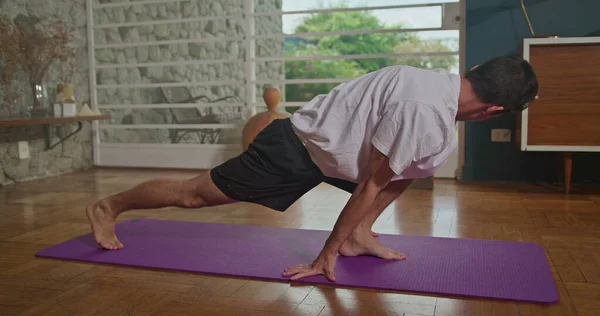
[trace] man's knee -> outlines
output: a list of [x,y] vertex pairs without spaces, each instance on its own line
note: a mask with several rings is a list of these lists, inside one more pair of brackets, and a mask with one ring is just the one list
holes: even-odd
[[207,206],[214,206],[236,202],[236,201],[226,196],[213,182],[210,175],[210,171],[208,171],[199,176],[189,180],[185,184],[186,192],[185,197],[183,202],[186,207],[193,208],[199,208]]
[[203,197],[196,194],[188,194],[183,200],[183,206],[186,208],[201,208],[209,205],[208,204],[204,197]]
[[352,194],[356,188],[358,184],[346,180],[333,178],[326,177],[324,181],[324,182],[337,188],[347,192],[348,193]]

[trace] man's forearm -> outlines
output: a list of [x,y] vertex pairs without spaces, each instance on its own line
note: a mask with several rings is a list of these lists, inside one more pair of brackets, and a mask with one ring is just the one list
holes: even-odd
[[347,238],[354,230],[364,218],[366,214],[370,211],[377,195],[380,192],[375,192],[363,186],[359,186],[357,189],[357,193],[353,194],[346,205],[343,209],[325,245],[324,250],[333,252],[337,252]]
[[357,188],[358,194],[352,196],[342,211],[325,245],[325,250],[334,252],[338,250],[348,237],[356,228],[359,224],[364,223],[370,227],[382,211],[404,191],[410,184],[412,180],[391,181],[382,191],[375,193],[366,191],[362,186]]
[[349,200],[343,209],[325,245],[323,251],[336,253],[343,244],[347,238],[359,224],[370,210],[377,196],[390,182],[393,177],[394,173],[389,164],[389,159],[378,150],[374,148],[370,155],[368,168],[362,176],[362,179]]
[[390,182],[376,197],[374,201],[370,210],[368,211],[360,225],[366,225],[369,230],[373,224],[384,210],[406,190],[412,182],[414,180],[399,180]]

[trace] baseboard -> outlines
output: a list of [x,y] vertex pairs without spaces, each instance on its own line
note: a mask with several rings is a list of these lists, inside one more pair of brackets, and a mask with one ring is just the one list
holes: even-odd
[[119,144],[100,144],[96,166],[103,167],[125,167],[148,168],[196,169],[210,169],[240,154],[241,150],[236,147],[207,147],[185,146],[173,146],[169,147],[151,144],[146,145],[142,144],[137,144],[134,146],[126,146]]

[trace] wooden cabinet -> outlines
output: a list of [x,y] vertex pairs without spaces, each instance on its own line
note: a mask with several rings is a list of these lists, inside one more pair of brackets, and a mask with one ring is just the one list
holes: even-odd
[[533,38],[524,40],[522,50],[523,57],[530,62],[537,75],[539,84],[538,98],[518,117],[517,132],[517,141],[522,151],[547,151],[564,153],[565,171],[565,192],[569,193],[571,180],[572,152],[600,152],[600,37],[574,37],[572,38]]

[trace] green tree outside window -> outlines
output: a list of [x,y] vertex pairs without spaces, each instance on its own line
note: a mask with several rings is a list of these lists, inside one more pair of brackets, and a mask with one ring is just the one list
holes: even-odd
[[[455,51],[441,39],[423,40],[413,33],[399,32],[360,35],[346,35],[324,36],[317,38],[292,38],[285,41],[285,56],[333,56],[340,55],[402,53],[437,52],[450,52]],[[440,68],[449,69],[456,66],[458,59],[457,55],[446,55],[442,56],[410,56],[398,58],[352,59],[297,61],[287,61],[285,65],[286,79],[319,78],[353,78],[388,66],[402,64],[421,68],[432,69]],[[340,31],[351,30],[401,29],[402,25],[386,26],[375,16],[369,11],[354,11],[350,12],[317,13],[306,16],[296,28],[295,33]],[[313,84],[287,84],[285,90],[285,96],[287,102],[308,101],[318,94],[326,94],[338,83],[315,83]],[[289,107],[287,112],[293,112],[298,109]]]

